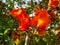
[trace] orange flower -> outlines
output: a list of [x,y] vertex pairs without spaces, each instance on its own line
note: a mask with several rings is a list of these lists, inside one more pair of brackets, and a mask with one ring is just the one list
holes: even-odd
[[50,23],[49,15],[45,9],[44,9],[40,11],[38,15],[31,19],[31,25],[36,27],[39,28],[46,28]]
[[46,31],[45,29],[39,29],[38,32],[38,34],[43,35],[47,32]]
[[40,17],[37,16],[40,12],[41,11],[39,6],[37,6],[35,12],[34,11],[35,17],[31,18],[31,24],[32,26],[36,26],[38,21],[38,18]]
[[50,14],[53,19],[56,19],[56,15],[53,10],[52,12],[51,10]]
[[38,17],[36,16],[31,19],[31,24],[32,26],[36,26],[38,21]]
[[[46,28],[50,23],[49,15],[47,11],[44,9],[43,9],[38,16],[40,20],[39,19],[38,22],[39,24],[38,25],[40,24],[41,25],[37,27],[44,28]],[[40,21],[40,23],[39,22]]]
[[37,15],[39,14],[40,10],[40,6],[37,6],[35,11],[34,14]]
[[14,17],[14,18],[18,20],[19,25],[18,30],[26,30],[29,26],[30,24],[29,17],[26,13],[23,8],[21,8],[17,10],[15,9],[10,12],[10,15]]
[[30,24],[30,21],[27,19],[22,19],[19,23],[18,21],[19,25],[18,30],[23,31],[23,30],[27,30]]
[[14,9],[10,12],[9,13],[10,15],[16,19],[17,17],[18,19],[18,17],[22,12],[22,8],[18,9]]
[[56,8],[57,7],[59,2],[57,1],[59,0],[49,0],[48,6],[52,8]]
[[19,9],[14,9],[10,12],[9,13],[11,16],[18,20],[20,20],[22,18],[29,18],[29,17],[26,13],[22,7]]

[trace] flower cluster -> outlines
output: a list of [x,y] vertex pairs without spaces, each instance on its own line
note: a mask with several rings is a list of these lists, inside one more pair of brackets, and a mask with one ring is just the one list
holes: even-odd
[[49,0],[48,6],[52,8],[56,8],[58,6],[59,2],[58,0]]
[[39,35],[40,34],[44,34],[46,32],[46,28],[50,23],[49,15],[46,9],[42,9],[42,11],[38,5],[35,12],[34,11],[35,16],[32,18],[30,18],[28,14],[25,12],[23,8],[17,9],[19,10],[13,9],[10,13],[10,15],[16,19],[17,21],[18,19],[18,23],[19,25],[18,30],[23,31],[24,31],[28,30],[29,26],[32,26],[37,28],[38,30]]

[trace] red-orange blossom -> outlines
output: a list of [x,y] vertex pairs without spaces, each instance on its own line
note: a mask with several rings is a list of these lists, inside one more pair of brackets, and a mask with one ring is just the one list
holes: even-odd
[[12,15],[17,21],[18,19],[18,23],[19,25],[18,30],[23,31],[23,30],[27,30],[30,24],[29,17],[26,12],[25,12],[23,8],[19,8],[21,9],[16,9],[18,10],[14,9],[10,12],[11,17]]

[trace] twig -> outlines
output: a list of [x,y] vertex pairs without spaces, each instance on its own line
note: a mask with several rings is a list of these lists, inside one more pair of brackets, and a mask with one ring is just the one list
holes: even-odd
[[28,37],[28,33],[27,32],[25,40],[25,44],[23,45],[27,45],[29,35]]

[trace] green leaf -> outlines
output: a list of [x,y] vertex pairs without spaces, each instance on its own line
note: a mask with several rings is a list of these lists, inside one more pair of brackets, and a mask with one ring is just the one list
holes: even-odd
[[11,28],[7,28],[4,32],[5,35],[10,29]]
[[0,33],[0,35],[3,35],[3,33]]

